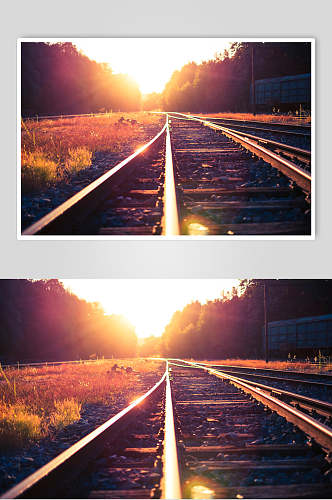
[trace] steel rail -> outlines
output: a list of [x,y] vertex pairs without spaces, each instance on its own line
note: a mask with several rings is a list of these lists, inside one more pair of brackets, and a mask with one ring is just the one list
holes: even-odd
[[[185,115],[188,116],[194,116],[192,117],[208,120],[216,120],[221,121],[232,122],[236,125],[237,124],[241,124],[244,126],[253,124],[262,125],[266,126],[267,128],[276,126],[281,128],[286,128],[286,127],[295,129],[293,130],[301,132],[301,130],[305,132],[308,130],[311,130],[311,125],[288,124],[277,122],[267,122],[255,120],[247,120],[235,119],[219,117],[214,117],[194,115]],[[282,130],[279,131],[283,132]],[[288,131],[283,131],[286,132]]]
[[[270,386],[260,383],[254,382],[255,386],[267,391],[301,402],[306,403],[306,404],[325,411],[332,416],[332,404],[328,402],[320,400],[314,398],[310,398],[306,396],[281,389],[277,387]],[[241,377],[235,377],[244,382],[249,382],[250,385],[252,383]],[[227,373],[226,371],[222,373]],[[280,381],[283,379],[279,379]]]
[[[243,132],[237,131],[230,127],[226,127],[230,130],[235,132],[239,135],[241,135],[250,139],[258,141],[258,142],[270,145],[279,149],[281,149],[299,156],[309,159],[311,158],[311,151],[293,146],[269,139],[254,135]],[[174,118],[179,118],[175,116]]]
[[178,206],[176,194],[175,181],[170,134],[169,125],[169,115],[167,115],[166,122],[166,151],[165,174],[164,201],[164,213],[162,223],[163,230],[162,234],[166,236],[176,236],[180,234],[180,228],[178,210]]
[[70,198],[23,231],[21,235],[26,236],[42,234],[73,234],[75,228],[82,223],[82,219],[92,211],[104,200],[109,196],[111,188],[120,184],[127,178],[135,164],[135,160],[143,153],[147,151],[150,146],[155,145],[167,130],[167,121],[164,126],[156,136],[132,154]]
[[293,146],[269,139],[250,134],[246,134],[245,132],[237,131],[228,127],[226,127],[230,130],[235,132],[239,135],[246,137],[252,140],[256,140],[256,141],[270,145],[279,149],[281,149],[299,156],[309,159],[311,158],[311,151]]
[[256,373],[250,373],[238,371],[233,371],[226,368],[222,371],[229,374],[234,374],[244,376],[256,378],[260,378],[269,380],[273,380],[282,382],[288,382],[292,384],[308,384],[319,387],[326,388],[332,388],[332,384],[327,384],[323,382],[304,380],[294,378],[278,377],[271,375],[267,375]]
[[[233,123],[227,123],[223,124],[228,128],[232,128],[231,127],[250,130],[256,130],[262,132],[266,132],[270,133],[290,135],[310,138],[312,133],[308,132],[301,132],[293,130],[284,130],[275,128],[271,128],[267,127],[267,128],[250,125],[248,124],[249,125],[240,124],[232,122]],[[208,121],[208,118],[204,120]],[[217,120],[215,119],[211,118],[213,119],[212,120]],[[213,123],[212,121],[210,122]]]
[[[280,395],[289,399],[292,399],[306,404],[309,406],[323,410],[332,416],[332,404],[328,402],[314,398],[310,398],[306,396],[281,389],[263,384],[259,383],[255,383],[255,386],[267,391]],[[239,379],[245,381],[245,379],[239,377]]]
[[[320,400],[314,398],[310,398],[306,396],[275,387],[255,382],[255,386],[270,392],[298,401],[305,403],[319,409],[323,410],[332,416],[332,404],[326,401]],[[171,362],[171,364],[177,366],[181,367],[185,367],[185,365]],[[245,382],[246,382],[246,379],[241,377],[236,377]],[[226,370],[222,372],[229,374]],[[247,374],[239,373],[243,376]],[[260,375],[255,375],[256,377],[260,377]],[[277,379],[281,381],[284,379]]]
[[[131,403],[130,405],[73,445],[46,464],[0,496],[0,498],[12,499],[15,498],[45,498],[46,493],[54,495],[54,491],[63,488],[63,483],[76,476],[87,464],[90,460],[100,454],[100,449],[105,447],[105,444],[112,439],[116,439],[121,431],[128,426],[139,410],[141,405],[145,403],[150,399],[158,395],[165,386],[168,373],[166,370],[160,380],[148,391],[143,395]],[[48,498],[55,498],[55,496],[48,496]]]
[[246,148],[273,166],[277,168],[297,183],[305,192],[310,193],[311,191],[311,174],[305,170],[288,160],[283,158],[260,145],[255,143],[249,139],[245,138],[225,127],[200,119],[183,114],[178,113],[186,118],[200,123],[212,129],[223,132],[228,137],[243,145]]
[[161,498],[166,499],[182,499],[180,478],[175,429],[173,407],[172,397],[169,373],[169,364],[167,361],[166,391],[165,414],[165,429],[164,433],[165,437],[164,441],[163,464],[163,476],[161,484],[161,489],[162,493]]
[[[309,434],[314,436],[317,441],[325,448],[332,452],[332,429],[309,416],[290,405],[270,395],[260,388],[238,378],[218,370],[208,368],[195,362],[185,361],[187,363],[191,366],[202,369],[210,374],[230,381],[256,397],[258,399],[271,408],[276,410],[287,419]],[[175,360],[178,361],[183,362],[183,360],[177,359]]]
[[322,373],[313,373],[301,371],[289,370],[282,370],[271,368],[262,368],[250,367],[234,365],[226,365],[214,363],[213,364],[201,363],[201,364],[218,369],[220,368],[227,369],[231,369],[235,371],[250,370],[248,373],[255,372],[258,374],[262,372],[266,372],[276,374],[283,374],[287,376],[307,377],[312,379],[319,378],[326,379],[332,383],[332,375],[326,373],[320,374]]

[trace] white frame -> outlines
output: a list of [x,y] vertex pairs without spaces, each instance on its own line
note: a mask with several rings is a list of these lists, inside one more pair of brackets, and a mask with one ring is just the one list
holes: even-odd
[[[179,240],[183,241],[200,240],[210,241],[217,240],[231,241],[236,240],[306,240],[310,241],[315,240],[315,236],[316,222],[315,218],[316,208],[316,200],[315,191],[316,187],[315,162],[316,157],[315,144],[316,109],[315,96],[315,48],[316,42],[315,38],[285,38],[287,37],[273,38],[263,37],[257,38],[243,37],[245,38],[213,37],[208,36],[204,38],[219,38],[226,42],[311,42],[311,172],[312,176],[311,189],[311,235],[236,235],[232,236],[224,235],[217,235],[195,236],[186,235],[174,236],[152,235],[141,236],[129,235],[111,235],[107,236],[97,235],[21,235],[21,228],[21,117],[21,43],[26,42],[59,42],[63,41],[76,43],[84,38],[76,38],[62,37],[56,38],[52,37],[46,38],[18,38],[17,41],[17,240],[73,240],[77,241],[84,240],[98,240],[103,241],[126,240],[136,241],[141,240],[149,240],[153,241],[162,240]],[[201,38],[203,37],[181,37],[186,39],[195,38]],[[168,39],[165,37],[149,37],[151,38]],[[85,37],[91,39],[100,39],[97,37]],[[128,37],[108,37],[111,38],[130,38]],[[177,37],[167,37],[170,38],[181,38]]]

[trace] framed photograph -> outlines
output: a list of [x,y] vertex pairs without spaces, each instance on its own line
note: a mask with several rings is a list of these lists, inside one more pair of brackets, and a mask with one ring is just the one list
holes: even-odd
[[0,280],[0,315],[6,328],[0,340],[1,377],[0,422],[1,498],[73,498],[143,499],[300,498],[328,498],[330,490],[332,434],[331,417],[332,279],[247,279],[88,279]]
[[33,39],[18,39],[18,239],[25,239],[249,239],[315,239],[315,41],[311,38],[114,38]]

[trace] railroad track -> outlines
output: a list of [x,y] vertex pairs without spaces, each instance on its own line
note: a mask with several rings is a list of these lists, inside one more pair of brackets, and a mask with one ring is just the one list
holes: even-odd
[[228,128],[246,134],[253,134],[271,140],[277,140],[285,145],[287,144],[296,147],[300,147],[310,151],[311,145],[311,126],[292,124],[287,124],[272,122],[263,122],[257,121],[228,119],[220,117],[211,117],[192,115],[188,115],[216,124],[221,125]]
[[166,114],[166,125],[149,143],[21,233],[25,236],[38,235],[159,235],[169,236],[186,235],[311,235],[310,195],[311,191],[310,156],[306,151],[265,139],[249,138],[224,127],[178,114]]
[[[311,131],[310,127],[297,126],[293,125],[281,125],[278,129],[271,126],[265,126],[262,121],[259,126],[246,125],[235,123],[231,119],[229,124],[227,120],[210,118],[206,118],[178,113],[174,113],[172,116],[183,119],[192,120],[196,120],[214,129],[224,132],[229,131],[235,133],[240,136],[245,137],[285,158],[287,158],[296,165],[310,172],[311,170],[311,153],[310,149],[311,143]],[[293,135],[298,139],[297,144],[292,144],[292,137]],[[254,124],[256,122],[248,122]]]
[[272,396],[266,391],[219,371],[192,363],[177,360],[169,362],[165,373],[159,382],[143,396],[117,415],[10,490],[4,493],[1,498],[203,498],[329,498],[331,491],[331,475],[332,429],[286,403]]
[[263,369],[243,367],[224,365],[202,363],[202,365],[211,367],[229,374],[235,375],[250,380],[264,380],[283,384],[287,384],[291,386],[305,386],[308,390],[317,389],[327,393],[329,397],[331,397],[332,383],[332,376],[327,374],[320,374],[300,372],[296,372],[272,369]]

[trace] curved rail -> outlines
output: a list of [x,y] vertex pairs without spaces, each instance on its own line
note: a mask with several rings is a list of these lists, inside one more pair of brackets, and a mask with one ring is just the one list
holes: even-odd
[[250,373],[239,371],[230,370],[226,368],[222,370],[225,373],[239,375],[245,377],[256,379],[257,378],[265,379],[273,381],[282,382],[298,385],[298,384],[309,385],[324,388],[328,388],[332,389],[332,384],[310,380],[301,379],[297,378],[277,377],[277,376],[261,374],[257,373]]
[[268,139],[236,130],[229,127],[227,127],[228,129],[237,133],[237,134],[266,145],[291,153],[295,156],[295,155],[304,159],[310,160],[311,156],[311,151],[305,149],[282,143],[269,139]]
[[[284,375],[288,377],[294,376],[299,378],[306,377],[313,380],[317,379],[317,381],[325,380],[332,383],[332,375],[325,373],[314,373],[301,371],[289,370],[282,370],[270,368],[263,368],[251,367],[235,365],[226,365],[214,363],[210,364],[204,363],[199,363],[201,364],[218,369],[222,369],[226,370],[229,369],[235,372],[248,371],[248,374],[259,374],[265,372],[269,374],[280,375]],[[309,382],[313,382],[310,379]]]
[[[312,398],[296,393],[291,392],[277,387],[270,386],[260,383],[255,382],[255,386],[265,390],[271,393],[277,394],[282,397],[304,403],[313,408],[322,410],[328,414],[332,416],[332,403]],[[286,379],[274,377],[266,377],[266,378],[275,380],[288,382],[288,381],[300,383],[304,383],[300,380],[290,379]],[[243,377],[235,377],[244,382],[251,383],[244,378],[247,374],[239,372],[237,373]],[[171,363],[176,366],[183,367],[187,366],[179,363]],[[249,374],[247,375],[252,376],[259,378],[263,378],[263,375],[255,375]],[[223,370],[223,373],[233,373],[226,370]],[[314,382],[306,381],[305,383],[312,384]],[[325,387],[325,384],[320,384]]]
[[[50,491],[55,491],[63,487],[63,483],[76,476],[87,464],[91,459],[96,457],[100,453],[100,449],[104,447],[106,443],[116,439],[121,431],[127,427],[137,415],[137,413],[142,405],[151,399],[159,395],[162,390],[165,386],[168,375],[167,369],[161,379],[148,391],[124,409],[86,436],[57,456],[55,458],[12,488],[1,495],[0,498],[12,499],[13,498],[55,498],[55,496],[50,497]],[[48,496],[45,497],[46,492],[48,492]]]
[[[301,148],[269,139],[255,135],[245,133],[231,128],[233,126],[231,125],[226,128],[229,130],[235,132],[239,135],[246,137],[259,143],[264,144],[273,148],[281,150],[292,154],[298,158],[300,158],[306,161],[310,161],[311,155],[311,151]],[[194,118],[199,118],[198,116]]]
[[[291,392],[277,387],[270,386],[263,384],[255,382],[254,385],[264,390],[282,397],[293,400],[297,402],[306,404],[314,409],[319,409],[324,411],[330,416],[332,416],[332,404],[328,402],[309,397],[296,393]],[[235,377],[244,382],[251,384],[251,382],[241,377]],[[277,379],[281,381],[283,379]],[[226,371],[222,373],[227,373]]]
[[[228,122],[232,125],[241,127],[246,128],[252,128],[257,130],[258,126],[262,126],[266,127],[266,131],[273,132],[279,132],[287,134],[301,135],[310,137],[311,133],[311,125],[288,124],[277,122],[267,122],[255,120],[247,120],[235,119],[219,117],[214,117],[194,115],[187,115],[189,116],[193,116],[200,119],[220,121]],[[273,131],[273,127],[279,127],[279,130],[275,129]],[[263,128],[260,129],[263,130]]]
[[[245,125],[232,122],[233,123],[227,123],[227,122],[223,124],[228,128],[231,127],[249,130],[254,130],[262,132],[275,133],[280,133],[278,134],[297,136],[310,138],[311,137],[311,133],[306,131],[286,130],[282,130],[282,128],[274,128],[264,127],[249,125]],[[217,119],[211,118],[215,121]],[[285,128],[288,125],[284,125]]]
[[311,174],[307,171],[288,160],[269,150],[247,138],[227,128],[202,119],[196,118],[191,115],[187,115],[180,113],[176,114],[182,116],[187,119],[197,121],[205,126],[223,133],[228,137],[243,145],[247,149],[255,154],[267,162],[274,167],[277,168],[286,175],[293,180],[307,193],[311,193]]
[[186,363],[191,366],[202,369],[212,375],[214,375],[220,378],[226,379],[235,384],[239,387],[250,393],[257,399],[268,405],[271,408],[275,410],[303,430],[315,438],[322,446],[330,451],[332,450],[332,429],[300,411],[292,406],[272,396],[259,387],[249,382],[220,371],[205,366],[198,363],[176,359],[177,362]]
[[70,198],[23,231],[21,235],[26,236],[42,234],[73,234],[75,228],[82,223],[82,219],[91,212],[104,200],[110,195],[110,189],[122,183],[130,174],[135,165],[135,160],[152,145],[156,145],[166,132],[168,128],[167,120],[165,125],[155,137],[124,160]]

